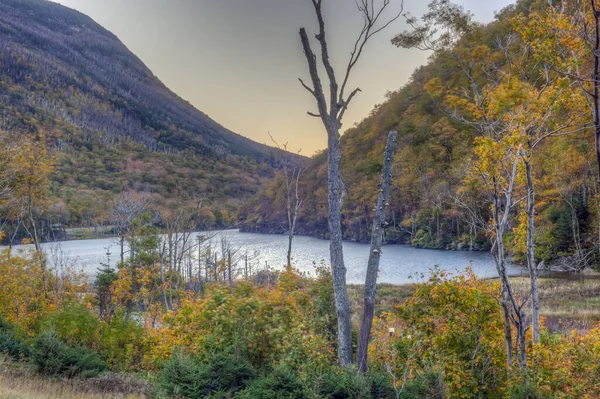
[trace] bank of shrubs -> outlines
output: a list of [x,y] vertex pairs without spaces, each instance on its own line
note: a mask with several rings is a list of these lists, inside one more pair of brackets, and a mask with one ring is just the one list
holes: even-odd
[[[151,380],[155,398],[305,398],[309,399],[334,398],[403,398],[531,398],[600,398],[600,382],[597,378],[600,361],[600,328],[565,334],[543,332],[541,342],[528,348],[528,371],[524,374],[515,366],[507,371],[502,313],[499,303],[500,288],[497,284],[479,280],[471,273],[455,277],[435,270],[427,283],[416,285],[413,296],[375,318],[369,354],[370,371],[362,377],[353,370],[336,367],[336,327],[331,276],[323,270],[313,279],[305,278],[290,270],[252,281],[238,281],[233,287],[220,283],[204,284],[200,293],[181,291],[170,311],[151,301],[144,312],[128,305],[119,292],[126,292],[127,285],[117,278],[110,285],[106,310],[100,317],[98,296],[74,283],[60,291],[52,291],[56,282],[48,278],[46,294],[34,267],[29,268],[24,258],[0,256],[1,277],[13,294],[12,301],[0,292],[0,353],[6,358],[29,364],[40,374],[65,378],[88,378],[107,372],[133,372]],[[11,286],[21,282],[31,285],[22,288],[26,296]],[[26,279],[17,272],[30,271]],[[148,282],[147,299],[153,296]]]

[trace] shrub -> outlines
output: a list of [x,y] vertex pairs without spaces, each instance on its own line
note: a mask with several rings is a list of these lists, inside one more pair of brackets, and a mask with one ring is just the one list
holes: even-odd
[[28,358],[30,354],[29,346],[24,343],[13,333],[2,330],[0,330],[0,352],[9,356],[15,360],[22,360]]
[[106,323],[102,323],[99,352],[101,356],[110,366],[112,370],[119,371],[140,370],[144,352],[146,348],[145,335],[145,331],[142,325],[129,317],[125,314],[125,310],[122,309]]
[[323,398],[340,399],[386,399],[394,396],[394,392],[393,388],[389,382],[388,376],[379,375],[373,373],[363,376],[350,369],[334,368],[313,378],[313,388],[316,395]]
[[171,358],[165,363],[162,370],[158,381],[159,389],[162,393],[171,396],[179,396],[185,398],[202,398],[205,393],[205,387],[201,378],[201,367],[195,359],[188,355],[186,355],[181,352],[175,352]]
[[32,359],[39,373],[47,375],[56,375],[71,378],[78,376],[85,378],[92,377],[107,369],[107,367],[96,352],[90,349],[77,346],[71,347],[60,340],[54,331],[47,331],[40,334],[34,341],[32,351]]
[[[412,298],[396,307],[396,312],[374,319],[373,341],[369,348],[371,361],[376,370],[384,370],[390,366],[400,381],[408,366],[408,375],[426,374],[433,369],[442,373],[449,395],[467,398],[483,396],[490,398],[502,398],[506,383],[505,348],[503,340],[503,320],[502,311],[497,299],[499,289],[498,285],[479,280],[470,272],[462,276],[455,277],[436,269],[427,283],[418,285]],[[399,333],[390,338],[388,327],[394,327]]]
[[97,351],[103,360],[107,362],[112,370],[119,371],[139,370],[145,347],[143,326],[125,314],[125,308],[119,311],[107,321],[102,320],[96,313],[81,305],[74,305],[66,308],[49,316],[44,323],[46,329],[55,331],[59,339],[71,346],[83,346]]
[[102,323],[96,313],[79,304],[80,305],[68,306],[60,311],[52,314],[44,321],[45,329],[54,331],[60,340],[70,345],[78,345],[90,348],[97,349],[100,341],[100,335]]
[[543,395],[534,384],[527,382],[529,383],[520,384],[510,387],[507,391],[507,397],[511,399],[545,399],[549,397],[544,395]]
[[146,360],[154,366],[170,356],[174,348],[180,348],[188,353],[197,353],[201,360],[207,360],[206,355],[212,353],[220,353],[233,348],[235,353],[249,360],[256,369],[266,369],[282,364],[295,369],[326,369],[334,360],[333,343],[316,316],[317,311],[312,305],[312,298],[300,277],[289,271],[281,272],[277,285],[268,289],[253,286],[248,283],[239,283],[234,289],[218,284],[210,285],[202,297],[188,298],[182,301],[177,311],[166,313],[160,322],[161,327],[150,331],[150,338],[153,344]]
[[446,398],[446,389],[444,383],[442,374],[434,372],[426,372],[407,382],[400,396],[400,399],[442,399]]
[[30,348],[19,336],[16,332],[13,326],[8,323],[0,316],[0,352],[9,356],[15,360],[21,360],[29,357],[30,353]]
[[271,373],[263,376],[252,381],[249,385],[247,389],[236,395],[236,399],[308,399],[312,397],[311,392],[305,388],[305,385],[295,372],[285,368],[277,368]]
[[244,388],[247,382],[255,376],[254,370],[249,363],[225,354],[215,355],[209,362],[200,362],[195,358],[182,352],[177,352],[165,363],[158,381],[159,391],[166,395],[192,399],[203,398],[220,393],[226,393],[230,395]]

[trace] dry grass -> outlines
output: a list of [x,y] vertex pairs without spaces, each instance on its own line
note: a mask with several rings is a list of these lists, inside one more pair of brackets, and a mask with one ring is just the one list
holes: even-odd
[[[416,289],[414,284],[401,285],[377,284],[377,293],[375,309],[375,315],[379,315],[383,312],[392,312],[394,306],[403,302],[411,297]],[[352,310],[352,323],[359,328],[364,307],[363,296],[364,285],[354,285],[348,285],[348,293],[350,298]]]
[[141,399],[145,397],[137,395],[131,395],[88,393],[81,391],[80,387],[74,386],[68,381],[53,381],[41,379],[36,377],[20,378],[6,376],[2,375],[0,378],[0,399]]
[[[551,331],[584,330],[591,328],[600,322],[600,275],[593,273],[581,275],[570,275],[566,278],[562,277],[544,277],[539,279],[539,290],[541,310],[541,315],[546,319],[545,324]],[[529,278],[514,278],[515,288],[524,296],[528,292]]]
[[[130,394],[122,393],[122,387],[111,392],[110,384],[120,378],[113,376],[88,380],[68,380],[43,378],[34,374],[27,369],[13,363],[0,360],[0,399],[144,399],[148,397],[143,394]],[[140,382],[132,382],[132,387],[137,389]],[[116,384],[122,384],[123,380]]]
[[[545,320],[545,325],[552,331],[588,330],[600,322],[600,274],[590,272],[585,274],[573,275],[560,275],[539,278],[541,313]],[[375,314],[377,315],[384,311],[392,311],[394,305],[401,303],[412,296],[415,288],[415,284],[398,286],[386,284],[378,285]],[[348,289],[353,313],[353,324],[359,327],[363,309],[363,285],[349,285]],[[515,277],[511,279],[517,291],[523,298],[527,295],[529,287],[529,279],[525,277]],[[497,279],[491,279],[488,281],[497,281]]]

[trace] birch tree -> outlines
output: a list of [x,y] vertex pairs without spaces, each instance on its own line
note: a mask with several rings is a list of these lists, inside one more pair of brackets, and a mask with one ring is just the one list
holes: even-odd
[[449,87],[438,78],[427,83],[426,88],[435,100],[442,99],[444,113],[478,133],[475,145],[475,158],[470,169],[473,176],[482,180],[489,196],[492,216],[487,226],[492,245],[491,251],[501,283],[502,302],[507,352],[507,367],[512,367],[513,341],[511,325],[516,326],[520,365],[524,370],[526,366],[526,350],[525,335],[527,324],[527,317],[523,309],[524,303],[519,300],[512,286],[508,273],[504,238],[510,227],[510,216],[516,203],[514,196],[522,144],[513,133],[514,116],[503,112],[509,104],[510,95],[506,93],[513,81],[503,79],[504,75],[498,74],[499,66],[497,53],[487,46],[471,44],[478,33],[469,13],[447,0],[434,0],[420,22],[409,15],[406,22],[413,28],[396,36],[392,41],[396,46],[432,51],[439,57],[445,57],[452,66],[460,70],[465,80]]

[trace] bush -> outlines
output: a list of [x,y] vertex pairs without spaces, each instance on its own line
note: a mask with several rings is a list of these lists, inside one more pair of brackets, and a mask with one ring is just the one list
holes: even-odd
[[0,330],[0,352],[9,356],[15,360],[22,360],[28,358],[30,355],[30,350],[29,346],[22,342],[14,333]]
[[[448,396],[468,398],[482,396],[490,399],[501,398],[506,385],[506,359],[502,310],[497,299],[499,285],[479,280],[470,271],[463,275],[455,277],[442,270],[434,270],[428,283],[416,285],[413,297],[395,308],[395,312],[374,320],[372,345],[370,345],[370,355],[372,369],[384,371],[390,364],[399,380],[407,366],[409,375],[428,375],[433,370],[442,373]],[[388,327],[394,327],[402,333],[390,337]],[[424,382],[416,380],[416,385]]]
[[431,372],[418,375],[415,379],[407,382],[401,395],[400,396],[401,399],[442,399],[446,398],[446,389],[443,380],[443,376],[439,373]]
[[313,384],[315,394],[322,398],[341,399],[385,399],[394,397],[394,390],[389,381],[389,377],[375,374],[371,374],[364,376],[357,374],[354,370],[334,368],[318,376],[314,377]]
[[247,282],[240,282],[234,289],[218,284],[208,286],[203,296],[182,300],[177,312],[168,312],[163,316],[159,328],[148,331],[150,342],[154,342],[144,361],[157,365],[172,354],[173,348],[180,348],[188,353],[194,353],[203,361],[209,361],[208,355],[212,353],[223,353],[233,347],[235,353],[247,360],[257,369],[264,370],[282,364],[297,370],[304,368],[308,371],[328,368],[334,361],[334,344],[316,315],[317,311],[313,306],[311,295],[300,277],[289,271],[281,272],[276,286],[268,289],[253,286]]
[[548,396],[543,395],[534,384],[530,383],[523,383],[525,384],[520,384],[510,387],[507,391],[507,397],[511,399],[546,399]]
[[46,331],[41,334],[34,340],[32,352],[32,359],[39,373],[47,375],[56,375],[71,378],[79,376],[85,378],[92,377],[107,369],[107,367],[96,352],[90,349],[77,346],[71,347],[60,340],[55,332],[51,331]]
[[165,364],[158,380],[159,390],[162,394],[190,399],[203,398],[219,393],[226,393],[230,395],[244,388],[247,382],[255,376],[255,371],[249,363],[224,354],[215,355],[209,362],[200,362],[193,357],[177,351]]
[[14,327],[8,323],[0,316],[0,352],[9,356],[15,360],[22,360],[28,358],[30,354],[30,348],[18,335],[14,329]]
[[126,315],[124,308],[113,316],[108,323],[103,323],[101,331],[101,339],[99,351],[100,355],[110,366],[113,371],[122,371],[139,370],[143,358],[144,350],[146,347],[144,327]]
[[45,329],[54,331],[60,340],[70,345],[78,345],[90,348],[97,349],[100,341],[100,335],[102,323],[96,313],[88,309],[83,305],[69,306],[58,312],[51,314],[44,322]]
[[124,371],[139,370],[145,347],[143,326],[125,314],[125,308],[119,311],[107,321],[102,320],[96,313],[81,305],[74,305],[66,308],[49,316],[44,323],[46,329],[55,331],[59,339],[71,346],[81,346],[96,350],[104,361],[115,371]]
[[314,396],[306,389],[304,384],[294,372],[288,369],[282,368],[278,368],[272,373],[253,380],[249,385],[247,389],[236,395],[236,399],[308,399]]

